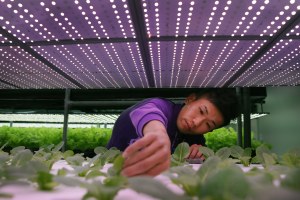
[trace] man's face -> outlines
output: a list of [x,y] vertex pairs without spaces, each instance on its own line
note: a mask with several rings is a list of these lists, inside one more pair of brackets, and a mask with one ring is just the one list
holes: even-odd
[[187,134],[203,134],[211,131],[216,128],[220,127],[223,123],[223,118],[221,112],[217,108],[217,107],[204,97],[196,100],[196,96],[193,94],[186,98],[185,104],[178,116],[177,121],[177,126],[180,132]]

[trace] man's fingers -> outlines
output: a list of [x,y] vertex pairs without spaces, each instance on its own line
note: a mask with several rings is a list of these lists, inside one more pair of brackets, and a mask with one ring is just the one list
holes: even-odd
[[125,151],[123,153],[123,157],[126,158],[140,151],[145,147],[147,146],[155,140],[155,137],[154,137],[150,135],[147,138],[146,136],[138,140],[125,149]]
[[199,158],[203,155],[202,154],[199,150],[199,147],[202,145],[194,144],[190,146],[190,153],[188,157],[190,159]]
[[162,143],[161,145],[159,141],[155,141],[155,142],[150,143],[142,149],[141,150],[136,152],[133,154],[128,156],[125,160],[124,167],[126,167],[133,164],[137,162],[139,162],[152,155],[157,151],[161,149],[162,147]]
[[157,165],[152,168],[145,173],[145,174],[150,176],[154,176],[158,175],[169,168],[170,166],[170,162],[165,162],[160,165]]
[[133,176],[141,174],[144,174],[152,168],[156,166],[157,165],[161,165],[161,167],[157,167],[152,173],[156,172],[156,170],[161,169],[165,169],[166,165],[167,167],[170,166],[162,163],[167,162],[165,161],[169,162],[170,158],[170,152],[165,148],[161,148],[163,149],[159,149],[159,152],[154,153],[144,159],[131,165],[129,165],[122,170],[122,174],[126,176]]

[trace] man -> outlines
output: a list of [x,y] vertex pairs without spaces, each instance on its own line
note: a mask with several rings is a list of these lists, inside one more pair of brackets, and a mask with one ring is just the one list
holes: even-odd
[[154,98],[146,99],[127,109],[123,112],[117,120],[114,126],[111,138],[107,147],[115,147],[121,150],[125,159],[124,166],[122,174],[126,176],[147,175],[154,176],[159,174],[170,167],[170,156],[178,144],[184,141],[190,145],[190,153],[188,158],[200,158],[203,154],[198,150],[200,145],[205,145],[205,141],[204,134],[218,128],[228,125],[231,120],[237,117],[238,113],[238,104],[237,97],[233,89],[208,89],[198,93],[193,93],[187,97],[183,105],[175,103],[169,100],[161,98]]

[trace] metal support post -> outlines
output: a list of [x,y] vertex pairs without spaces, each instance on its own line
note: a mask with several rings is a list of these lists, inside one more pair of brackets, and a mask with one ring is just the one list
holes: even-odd
[[66,89],[65,95],[64,108],[64,117],[63,134],[63,141],[64,143],[62,149],[63,152],[66,151],[67,145],[67,139],[68,123],[68,117],[70,106],[69,104],[70,100],[70,89]]
[[251,147],[251,120],[250,118],[251,110],[250,91],[250,88],[243,88],[243,111],[244,129],[244,148]]
[[[242,120],[242,114],[240,114],[237,118],[237,145],[241,146],[242,148],[243,146],[243,136],[242,132],[243,128],[242,125],[243,127]],[[239,110],[242,110],[242,90],[239,86],[237,89],[236,87],[236,91],[238,98],[238,104]]]

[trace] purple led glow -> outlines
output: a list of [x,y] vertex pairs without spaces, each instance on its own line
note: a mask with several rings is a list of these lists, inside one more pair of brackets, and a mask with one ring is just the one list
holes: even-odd
[[[228,0],[224,1],[192,0],[187,1],[173,0],[160,1],[144,0],[129,2],[125,0],[77,1],[61,0],[28,1],[14,0],[16,1],[2,0],[0,4],[0,25],[4,31],[0,31],[0,89],[13,87],[28,88],[77,88],[81,86],[85,88],[147,88],[152,86],[152,77],[154,81],[154,87],[163,88],[176,87],[180,88],[191,87],[223,87],[238,72],[239,77],[229,83],[229,86],[264,86],[299,85],[299,53],[300,24],[293,25],[288,34],[284,33],[281,37],[282,41],[276,41],[271,48],[260,55],[256,55],[281,28],[291,23],[291,18],[299,15],[300,1],[275,0],[271,1],[255,1],[244,0],[234,1]],[[134,11],[144,15],[142,23],[135,16],[131,5],[137,3],[142,6]],[[37,58],[21,48],[38,53],[42,58]],[[255,61],[247,66],[247,62],[254,57]],[[11,34],[13,37],[6,38],[5,33]],[[144,31],[144,37],[139,36]],[[47,62],[40,62],[44,58]],[[142,28],[146,29],[138,32]]]
[[293,85],[293,83],[300,83],[300,41],[287,40],[283,40],[274,48],[270,50],[248,70],[238,79],[235,82],[234,86],[262,86],[273,85],[277,86],[284,85]]
[[145,74],[141,60],[138,54],[138,49],[134,43],[128,45],[125,43],[120,43],[116,44],[101,44],[79,45],[50,46],[46,46],[42,48],[32,47],[44,57],[54,64],[60,69],[82,84],[87,88],[126,88],[139,87],[141,88],[148,87]]
[[156,17],[155,5],[156,1],[148,0],[146,2],[147,15],[149,15],[149,26],[151,35],[155,37],[156,33],[157,22],[156,19],[159,18],[160,35],[164,35],[173,36],[178,28],[178,35],[185,35],[186,27],[189,26],[189,29],[187,35],[191,36],[206,35],[225,35],[229,36],[233,34],[236,35],[269,35],[281,25],[282,21],[286,21],[286,17],[290,16],[292,11],[297,11],[297,3],[290,5],[290,1],[250,1],[246,0],[232,1],[181,1],[177,0],[169,1],[158,1],[159,17]]
[[[209,42],[211,41],[193,42],[189,41],[184,44],[184,42],[160,42],[161,54],[160,53],[161,61],[161,66],[164,66],[162,70],[159,70],[159,60],[156,54],[153,57],[154,74],[159,87],[212,87],[217,86],[221,87],[227,79],[231,77],[239,68],[242,64],[246,62],[257,49],[262,45],[263,41],[251,42],[253,41],[219,41]],[[157,49],[159,43],[152,42],[152,48]],[[175,58],[174,62],[172,58]],[[160,80],[159,77],[163,77]]]
[[17,47],[1,47],[1,54],[0,58],[1,64],[1,73],[0,79],[10,83],[18,87],[25,88],[76,88],[76,86],[54,71],[37,60],[30,56],[25,52],[21,49]]
[[125,37],[133,37],[131,29],[132,25],[129,22],[127,10],[123,5],[127,5],[121,1],[115,3],[110,3],[110,1],[91,1],[88,3],[85,1],[75,1],[75,2],[66,0],[58,1],[42,1],[28,0],[26,1],[0,2],[0,12],[4,20],[0,20],[0,25],[9,27],[12,23],[15,27],[12,31],[16,36],[24,41],[59,40],[64,39],[99,38],[123,38],[125,33]]

